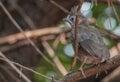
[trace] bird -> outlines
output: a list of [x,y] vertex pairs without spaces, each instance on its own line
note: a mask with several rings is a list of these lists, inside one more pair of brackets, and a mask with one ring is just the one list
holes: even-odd
[[77,54],[78,58],[77,56],[78,60],[79,60],[83,63],[82,66],[81,65],[79,69],[81,69],[81,67],[85,64],[99,64],[105,61],[108,61],[110,57],[110,54],[108,49],[103,41],[103,38],[100,33],[98,29],[94,27],[96,26],[92,25],[91,25],[87,18],[82,15],[80,11],[77,10],[78,6],[73,6],[75,7],[72,7],[70,12],[66,19],[64,20],[68,23],[69,23],[72,30],[71,31],[71,41],[73,45],[73,49],[74,48],[75,36],[75,24],[76,16],[79,12],[80,14],[80,15],[78,23],[78,35],[77,33],[78,39],[78,56]]

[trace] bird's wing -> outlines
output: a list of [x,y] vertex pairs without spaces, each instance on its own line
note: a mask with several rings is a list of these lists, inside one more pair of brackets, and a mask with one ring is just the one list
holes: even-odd
[[[80,46],[91,55],[94,56],[100,57],[101,59],[102,55],[101,53],[102,51],[102,50],[99,46],[98,48],[98,44],[94,43],[92,40],[88,39],[85,40],[80,42]],[[100,53],[100,51],[101,51],[101,52]]]
[[87,32],[85,32],[81,30],[78,36],[79,38],[79,43],[82,48],[91,55],[94,56],[101,58],[105,58],[106,60],[106,57],[109,57],[109,54],[107,49],[106,46],[105,46],[101,36],[99,32],[93,29],[92,31],[90,30],[84,30]]

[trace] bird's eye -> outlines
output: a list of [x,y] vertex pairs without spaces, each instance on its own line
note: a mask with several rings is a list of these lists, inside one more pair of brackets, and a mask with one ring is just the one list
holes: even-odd
[[71,16],[70,19],[71,21],[75,21],[75,16]]

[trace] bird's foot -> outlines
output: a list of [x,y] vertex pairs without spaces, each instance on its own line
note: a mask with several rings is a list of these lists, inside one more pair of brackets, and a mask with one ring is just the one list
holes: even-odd
[[85,72],[84,72],[82,68],[78,68],[80,69],[78,71],[82,73],[83,77],[86,78]]

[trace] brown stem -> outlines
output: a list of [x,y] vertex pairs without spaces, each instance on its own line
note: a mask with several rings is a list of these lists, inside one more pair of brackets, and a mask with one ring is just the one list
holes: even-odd
[[69,11],[62,6],[57,3],[53,0],[47,0],[54,5],[61,10],[66,13],[69,13]]
[[[71,68],[71,70],[74,70],[75,65],[76,65],[78,53],[78,24],[80,17],[80,13],[76,12],[77,13],[75,23],[75,39],[74,43],[75,41],[74,45],[75,43],[74,49],[75,47],[74,51],[75,49],[75,54],[73,62]],[[78,7],[77,11],[79,11],[82,5],[82,3],[80,3]],[[74,28],[74,27],[73,26],[73,28]]]
[[47,41],[43,41],[42,44],[48,53],[49,55],[53,60],[56,66],[61,73],[63,75],[67,74],[67,71],[63,65],[55,54],[55,52],[54,51],[48,43]]
[[[84,71],[86,75],[86,77],[89,77],[96,74],[101,72],[104,71],[114,68],[118,66],[119,66],[120,62],[120,55],[117,55],[109,60],[111,61],[109,62],[102,63],[100,66],[97,65],[90,68],[85,69]],[[57,82],[76,82],[77,80],[84,79],[84,78],[81,72],[75,72],[77,73],[73,73],[65,76],[61,79]],[[112,63],[113,61],[114,63],[115,64]]]
[[[25,31],[24,34],[29,38],[40,36],[51,34],[57,34],[67,31],[65,30],[69,30],[70,29],[65,29],[61,28],[63,29],[54,27],[53,28],[51,27],[48,28],[43,29],[39,29],[31,31]],[[22,33],[18,33],[4,37],[0,38],[0,44],[11,43],[15,43],[17,41],[26,39]]]

